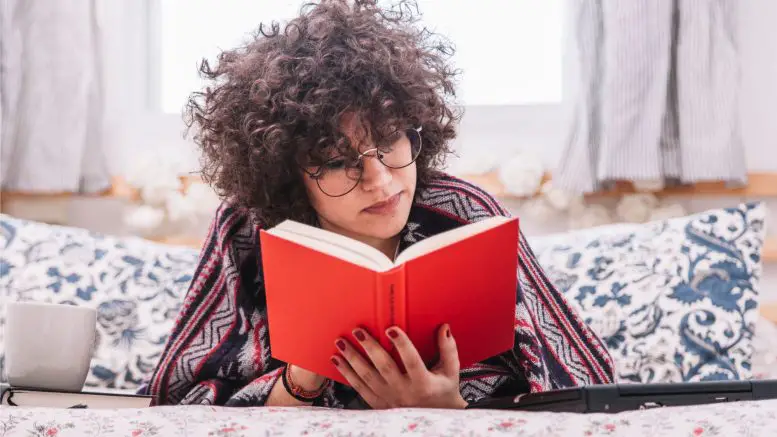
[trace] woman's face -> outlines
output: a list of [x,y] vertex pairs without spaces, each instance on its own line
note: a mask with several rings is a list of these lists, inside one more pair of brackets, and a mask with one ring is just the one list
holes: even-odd
[[[315,179],[309,175],[303,173],[303,177],[310,202],[318,215],[322,228],[368,243],[377,240],[387,240],[397,235],[403,228],[407,221],[415,192],[417,175],[415,163],[399,168],[390,168],[379,161],[374,151],[362,157],[363,169],[360,182],[347,194],[337,197],[333,197],[324,193]],[[367,133],[369,129],[363,129],[356,117],[345,117],[342,126],[342,131],[348,138],[355,149],[362,153],[376,147]],[[327,184],[340,183],[346,170],[338,167],[336,161],[323,171],[329,171],[329,175],[341,175],[340,179],[319,179],[320,184],[327,188]],[[409,150],[410,141],[405,134],[387,140],[393,144],[387,150]]]

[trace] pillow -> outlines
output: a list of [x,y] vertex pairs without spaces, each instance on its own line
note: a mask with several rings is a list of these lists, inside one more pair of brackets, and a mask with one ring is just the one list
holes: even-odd
[[617,379],[621,382],[670,382],[747,379],[751,378],[752,336],[758,313],[758,294],[766,208],[762,203],[749,203],[733,208],[713,210],[689,216],[644,224],[619,225],[534,239],[539,262],[545,268],[549,278],[578,310],[583,318],[604,340],[616,363]]
[[0,381],[4,381],[3,329],[5,314],[4,301],[34,301],[70,304],[97,308],[97,345],[86,382],[87,386],[124,389],[136,389],[155,367],[181,305],[196,266],[198,251],[189,248],[168,246],[133,237],[120,238],[104,236],[84,230],[21,220],[0,214]]

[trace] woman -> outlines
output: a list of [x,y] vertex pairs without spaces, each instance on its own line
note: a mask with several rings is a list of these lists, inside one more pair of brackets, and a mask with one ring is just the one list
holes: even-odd
[[389,12],[367,1],[326,0],[303,8],[300,15],[281,28],[262,29],[247,46],[222,53],[215,69],[204,63],[201,71],[214,85],[191,99],[186,112],[198,132],[195,139],[204,152],[204,176],[226,199],[215,217],[181,313],[146,390],[157,404],[300,405],[359,408],[418,407],[460,408],[485,397],[612,381],[612,362],[600,340],[587,328],[546,278],[522,236],[520,245],[519,298],[516,304],[515,349],[465,369],[459,369],[455,337],[446,324],[439,332],[440,362],[428,370],[403,332],[395,327],[385,333],[397,347],[408,373],[402,374],[373,337],[355,329],[354,337],[369,353],[362,359],[349,339],[331,339],[341,353],[331,359],[352,387],[335,383],[299,367],[273,360],[269,344],[258,232],[290,217],[364,242],[392,257],[423,238],[493,215],[507,215],[507,211],[481,189],[435,170],[444,160],[459,117],[448,101],[454,94],[454,73],[446,62],[451,50],[433,35],[415,26],[416,19],[405,3]]

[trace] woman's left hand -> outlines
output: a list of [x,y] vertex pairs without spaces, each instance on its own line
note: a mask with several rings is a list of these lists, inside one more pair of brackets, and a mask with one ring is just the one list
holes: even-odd
[[337,339],[336,345],[343,355],[331,357],[334,364],[349,383],[373,409],[401,407],[464,408],[468,405],[459,392],[459,360],[455,341],[450,332],[450,328],[447,324],[442,326],[438,332],[438,341],[440,353],[440,360],[431,370],[427,368],[414,345],[403,331],[396,327],[389,328],[386,333],[396,348],[407,372],[403,374],[393,359],[383,347],[363,329],[357,328],[354,332],[354,336],[364,348],[369,359],[365,359],[346,339]]

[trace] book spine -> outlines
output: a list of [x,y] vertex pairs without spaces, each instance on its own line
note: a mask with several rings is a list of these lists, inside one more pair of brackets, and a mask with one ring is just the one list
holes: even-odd
[[385,332],[389,327],[396,326],[407,333],[406,306],[406,294],[405,267],[402,265],[390,270],[377,274],[377,291],[376,295],[377,301],[377,326],[380,331],[375,333],[380,340],[381,345],[388,351],[393,349],[392,344],[387,336]]

